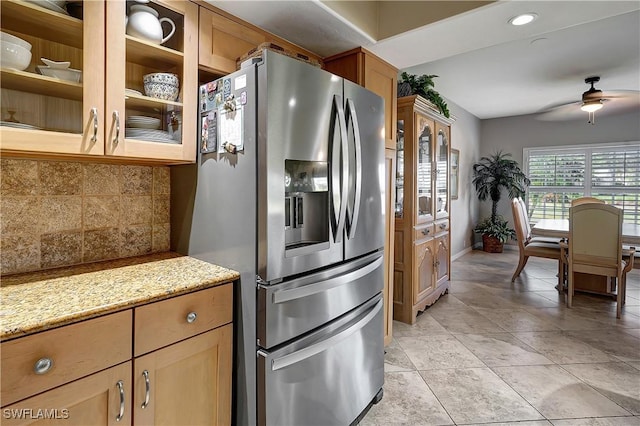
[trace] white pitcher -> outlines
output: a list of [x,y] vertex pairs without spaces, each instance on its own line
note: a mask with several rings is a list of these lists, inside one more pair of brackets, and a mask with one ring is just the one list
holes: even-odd
[[[158,12],[150,7],[142,5],[132,5],[130,14],[126,19],[126,34],[157,44],[162,44],[171,38],[175,31],[175,23],[169,18],[165,17],[158,19]],[[167,22],[172,26],[171,30],[167,36],[163,38],[162,22]]]

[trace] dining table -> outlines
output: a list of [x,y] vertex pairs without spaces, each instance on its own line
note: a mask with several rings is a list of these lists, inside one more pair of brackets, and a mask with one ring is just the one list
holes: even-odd
[[[534,236],[538,236],[564,238],[568,238],[569,232],[569,219],[541,219],[532,227],[531,234]],[[640,225],[636,224],[628,223],[623,222],[622,231],[622,243],[625,245],[634,246],[640,250]]]

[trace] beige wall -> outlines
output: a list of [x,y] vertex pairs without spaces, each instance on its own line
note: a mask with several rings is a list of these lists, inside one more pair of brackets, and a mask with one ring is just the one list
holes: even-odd
[[1,229],[1,271],[2,275],[139,255],[169,250],[170,221],[169,214],[170,176],[169,167],[159,167],[52,161],[1,159],[0,163]]

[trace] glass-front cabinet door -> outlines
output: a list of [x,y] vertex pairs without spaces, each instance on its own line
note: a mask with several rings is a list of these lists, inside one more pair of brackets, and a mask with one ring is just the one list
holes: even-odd
[[106,122],[106,155],[174,160],[195,160],[196,139],[195,131],[197,98],[198,5],[187,1],[164,1],[140,2],[108,1],[107,5]]
[[12,0],[1,0],[0,6],[3,53],[0,72],[1,101],[0,122],[0,144],[3,154],[14,152],[29,152],[83,155],[104,155],[104,89],[105,33],[104,29],[105,5],[103,1],[86,1],[67,11],[65,3],[49,1],[31,2]]
[[449,142],[448,127],[441,126],[438,122],[436,125],[437,134],[435,148],[436,151],[435,156],[436,177],[435,186],[435,218],[448,217],[449,213],[449,157]]
[[434,215],[433,210],[433,190],[432,186],[433,172],[432,164],[433,160],[433,150],[434,122],[416,113],[416,137],[417,143],[415,149],[415,163],[416,203],[416,222],[419,223],[433,220]]
[[404,209],[404,188],[405,168],[405,164],[404,160],[405,156],[405,147],[404,120],[398,120],[397,125],[396,150],[396,158],[395,195],[395,217],[399,219],[403,219]]

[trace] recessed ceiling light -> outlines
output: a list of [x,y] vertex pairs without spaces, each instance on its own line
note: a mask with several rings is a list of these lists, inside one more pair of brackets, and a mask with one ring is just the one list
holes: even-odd
[[519,15],[511,18],[508,22],[513,25],[516,26],[526,25],[526,24],[530,23],[535,20],[538,16],[536,13],[530,12],[528,13],[521,14]]

